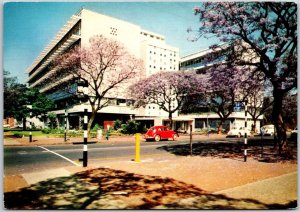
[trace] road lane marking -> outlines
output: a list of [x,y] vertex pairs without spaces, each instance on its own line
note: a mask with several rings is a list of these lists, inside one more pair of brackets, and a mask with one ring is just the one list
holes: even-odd
[[37,146],[47,151],[48,152],[52,153],[68,161],[77,166],[79,166],[81,165],[73,161],[68,158],[64,157],[64,156],[57,153],[46,148],[42,146]]
[[[95,147],[89,146],[89,151],[103,150],[107,150],[107,149],[111,150],[128,149],[133,149],[136,147],[134,146],[126,146],[114,147],[116,146],[110,147]],[[59,152],[73,152],[75,151],[82,152],[82,149],[78,149],[76,148],[74,149],[57,149],[54,151]],[[146,146],[141,146],[142,149],[153,147],[157,147],[164,146],[166,145],[144,145]]]
[[21,155],[29,154],[25,151],[18,151],[17,153]]

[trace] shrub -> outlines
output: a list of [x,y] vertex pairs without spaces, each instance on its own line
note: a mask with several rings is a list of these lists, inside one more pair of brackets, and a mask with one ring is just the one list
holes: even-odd
[[41,130],[43,132],[41,133],[48,134],[51,132],[51,129],[47,128],[45,128]]
[[118,130],[118,129],[122,128],[122,121],[117,119],[117,120],[114,121],[114,130]]
[[125,134],[133,134],[138,132],[139,130],[140,123],[135,122],[134,120],[132,120],[128,121],[126,124],[122,124],[121,127],[122,128],[121,132]]
[[50,129],[54,129],[57,128],[58,124],[57,126],[57,115],[54,113],[49,113],[48,115],[49,123],[48,121],[48,126]]
[[13,135],[18,138],[22,138],[24,133],[22,132],[14,132]]
[[91,131],[94,132],[95,132],[99,129],[103,129],[103,127],[101,125],[97,124],[95,124]]

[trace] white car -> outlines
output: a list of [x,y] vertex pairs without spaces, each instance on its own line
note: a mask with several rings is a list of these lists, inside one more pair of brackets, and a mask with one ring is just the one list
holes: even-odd
[[[227,136],[231,136],[242,137],[245,135],[245,127],[241,127],[237,128],[238,127],[233,127],[227,134]],[[247,135],[249,138],[251,131],[249,129],[246,129]]]
[[275,130],[274,125],[265,125],[261,127],[260,131],[262,135],[268,135],[273,136],[275,134]]

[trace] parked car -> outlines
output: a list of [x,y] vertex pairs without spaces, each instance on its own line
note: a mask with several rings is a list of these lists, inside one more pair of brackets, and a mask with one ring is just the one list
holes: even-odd
[[266,125],[262,126],[260,130],[260,134],[273,136],[275,133],[275,129],[274,125]]
[[295,129],[291,131],[291,133],[290,140],[297,141],[297,126]]
[[[234,127],[227,133],[227,137],[228,136],[243,137],[245,134],[245,127]],[[249,129],[246,129],[247,135],[249,138],[251,131]]]
[[179,137],[177,133],[174,131],[169,129],[169,127],[165,126],[154,126],[150,128],[144,136],[144,139],[148,140],[152,140],[159,141],[165,139],[171,139],[175,140]]

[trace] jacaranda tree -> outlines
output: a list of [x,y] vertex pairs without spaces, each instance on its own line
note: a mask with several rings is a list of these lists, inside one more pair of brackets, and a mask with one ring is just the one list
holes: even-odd
[[109,99],[105,97],[114,97],[123,96],[129,83],[138,76],[142,68],[142,62],[128,52],[122,44],[112,39],[107,38],[101,35],[97,35],[90,38],[88,46],[78,46],[63,54],[57,57],[54,63],[54,68],[61,70],[59,72],[68,74],[71,78],[88,81],[88,101],[91,108],[91,115],[88,124],[88,130],[89,132],[96,116],[96,113],[103,108],[109,106]]
[[287,146],[286,127],[282,117],[282,108],[284,96],[292,90],[295,90],[297,86],[297,4],[293,2],[205,2],[200,6],[194,8],[194,12],[200,19],[199,37],[216,36],[222,41],[232,44],[238,40],[244,43],[239,50],[232,54],[229,63],[233,66],[247,66],[251,67],[251,71],[261,73],[265,79],[270,81],[273,87],[273,95],[274,99],[272,117],[277,133],[277,142],[280,154],[283,147]]
[[158,105],[161,109],[167,112],[170,124],[172,127],[172,114],[180,109],[184,101],[188,96],[200,91],[203,88],[201,80],[197,74],[193,72],[169,71],[159,72],[139,81],[131,86],[130,85],[129,91],[131,98],[136,99],[136,106],[139,107],[144,106],[148,104],[154,104]]
[[[251,93],[249,91],[259,84],[258,79],[248,74],[242,74],[246,70],[239,68],[221,65],[216,65],[208,69],[209,72],[206,79],[205,89],[205,93],[206,101],[204,102],[210,111],[217,113],[220,119],[218,126],[218,133],[221,133],[223,124],[234,111],[235,102],[240,101],[244,103]],[[262,91],[258,91],[255,95],[259,95]]]

